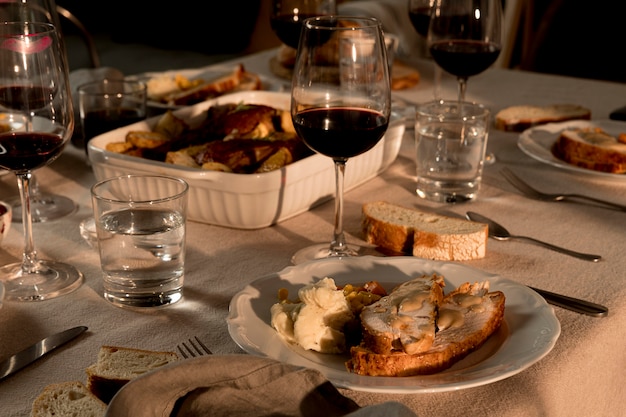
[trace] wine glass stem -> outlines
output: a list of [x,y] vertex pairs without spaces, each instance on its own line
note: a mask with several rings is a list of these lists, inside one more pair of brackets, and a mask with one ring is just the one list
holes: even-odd
[[34,244],[32,229],[32,222],[30,194],[30,182],[32,175],[30,171],[29,172],[16,174],[21,201],[22,211],[22,222],[24,230],[24,250],[23,255],[22,270],[27,273],[34,273],[37,269],[37,257]]
[[333,239],[330,245],[330,253],[336,255],[340,255],[343,253],[348,253],[348,248],[345,241],[345,237],[343,231],[343,217],[344,203],[343,199],[344,187],[344,178],[345,174],[346,160],[338,159],[334,159],[336,187],[335,198],[334,229]]
[[465,100],[465,96],[467,81],[467,77],[458,77],[458,98],[460,102],[461,102]]

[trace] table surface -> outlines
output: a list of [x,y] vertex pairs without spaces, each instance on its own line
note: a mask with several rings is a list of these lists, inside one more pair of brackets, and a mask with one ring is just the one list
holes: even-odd
[[[462,263],[525,284],[601,303],[611,309],[608,317],[596,318],[554,308],[563,331],[553,350],[543,359],[515,376],[491,384],[452,392],[425,394],[378,394],[347,390],[341,391],[363,406],[390,400],[401,401],[421,416],[619,416],[626,398],[626,289],[624,249],[626,213],[578,204],[540,202],[521,196],[498,172],[507,165],[529,181],[546,190],[584,193],[626,204],[626,177],[613,180],[563,170],[535,161],[517,148],[517,134],[492,130],[488,147],[496,156],[496,163],[486,166],[479,198],[474,202],[455,205],[435,204],[418,199],[414,191],[413,130],[407,130],[398,159],[380,176],[345,194],[345,225],[348,242],[361,242],[360,205],[374,198],[423,209],[459,214],[472,210],[500,220],[510,231],[529,235],[581,251],[601,254],[604,258],[598,263],[585,262],[520,242],[489,241],[486,258]],[[95,180],[82,152],[71,145],[57,161],[37,173],[42,189],[70,197],[80,206],[76,213],[61,219],[33,226],[39,257],[66,261],[78,267],[85,274],[85,283],[71,294],[44,302],[5,302],[0,312],[0,360],[45,336],[79,324],[90,327],[87,334],[0,383],[0,402],[3,416],[28,416],[33,400],[47,384],[71,380],[86,381],[85,368],[94,362],[101,345],[115,345],[154,350],[173,350],[179,342],[197,335],[217,354],[243,353],[229,336],[226,321],[230,299],[247,284],[257,278],[289,266],[292,252],[311,243],[327,241],[332,233],[332,201],[272,227],[256,230],[240,230],[189,222],[184,300],[165,309],[136,312],[114,307],[103,299],[98,254],[80,238],[78,222],[91,215],[89,188]],[[625,105],[626,85],[492,68],[468,81],[468,99],[484,103],[495,112],[506,105],[575,103],[590,107],[594,119],[607,119],[611,110]],[[420,102],[432,99],[432,67],[429,61],[415,61],[423,78],[417,86],[394,94],[405,101]],[[23,241],[21,223],[14,223],[0,250],[1,264],[20,259]],[[272,77],[268,62],[275,51],[269,50],[232,62],[243,62],[248,70],[258,72],[279,84],[289,82]],[[0,200],[10,198],[18,192],[13,174],[0,177]],[[455,97],[455,80],[445,77],[443,94]]]

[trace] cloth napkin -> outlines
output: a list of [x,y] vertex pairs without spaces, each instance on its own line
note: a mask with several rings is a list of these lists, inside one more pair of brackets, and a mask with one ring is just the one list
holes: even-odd
[[247,417],[277,416],[310,417],[314,416],[335,417],[345,416],[356,417],[417,417],[412,411],[400,403],[390,402],[362,408],[352,400],[342,395],[319,371],[286,364],[271,359],[241,354],[227,355],[213,355],[180,361],[131,381],[113,398],[107,410],[106,417],[189,417],[209,416]]

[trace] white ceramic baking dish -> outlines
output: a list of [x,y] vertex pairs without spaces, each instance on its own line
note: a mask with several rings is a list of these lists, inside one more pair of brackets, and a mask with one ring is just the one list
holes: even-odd
[[[256,229],[269,226],[302,213],[334,197],[334,168],[331,158],[315,154],[275,171],[258,174],[237,174],[188,168],[105,151],[106,143],[122,141],[129,130],[149,130],[158,120],[158,116],[147,120],[102,134],[89,142],[88,153],[95,175],[98,180],[131,173],[161,174],[181,178],[187,181],[190,186],[188,212],[188,220],[241,229]],[[394,117],[384,138],[371,150],[348,161],[345,179],[345,191],[351,189],[380,174],[395,160],[398,154],[405,128],[402,118]],[[176,115],[187,121],[192,126],[198,123],[206,109],[215,104],[234,103],[264,104],[283,109],[289,109],[291,96],[287,93],[263,91],[251,91],[230,94],[175,111]]]

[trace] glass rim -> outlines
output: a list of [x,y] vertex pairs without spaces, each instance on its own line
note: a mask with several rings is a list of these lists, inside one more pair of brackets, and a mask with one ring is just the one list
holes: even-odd
[[105,88],[98,88],[91,91],[91,87],[101,87],[117,83],[121,86],[125,85],[128,86],[135,86],[131,91],[125,91],[122,87],[120,91],[114,91],[118,94],[127,94],[139,92],[147,93],[147,84],[140,80],[131,80],[124,78],[104,78],[102,79],[89,81],[79,85],[76,90],[79,94],[86,95],[100,95],[104,93],[113,93]]
[[[44,34],[51,33],[57,33],[57,29],[55,27],[52,23],[45,22],[31,21],[7,21],[1,22],[0,29],[0,37],[8,38],[15,37],[26,37],[34,35]],[[12,31],[8,31],[5,29],[16,28],[18,27],[24,28],[27,27],[40,28],[40,30],[36,30],[31,33],[25,33],[22,31],[13,33]]]
[[491,114],[491,110],[483,104],[475,101],[461,101],[453,99],[437,99],[419,104],[416,108],[416,113],[429,117],[433,117],[440,113],[433,112],[431,109],[437,106],[444,106],[454,108],[458,108],[462,107],[474,110],[469,114],[464,115],[468,117],[474,117],[488,116]]
[[[127,174],[109,178],[96,182],[90,189],[92,197],[100,201],[104,202],[120,204],[132,203],[143,204],[154,204],[161,203],[178,199],[184,196],[189,190],[189,184],[181,178],[163,175],[139,174]],[[181,190],[175,191],[170,195],[163,197],[145,200],[146,199],[137,200],[123,199],[106,197],[97,193],[97,189],[109,183],[118,182],[122,180],[128,180],[135,179],[137,178],[166,180],[171,183],[177,183],[183,186]]]
[[[357,29],[378,27],[382,28],[382,22],[376,18],[364,16],[340,15],[323,15],[306,18],[303,22],[303,26],[309,28],[321,29],[337,31],[352,31]],[[352,21],[369,22],[369,23],[358,27],[348,26],[329,26],[313,23],[316,22],[321,22],[323,21]]]

